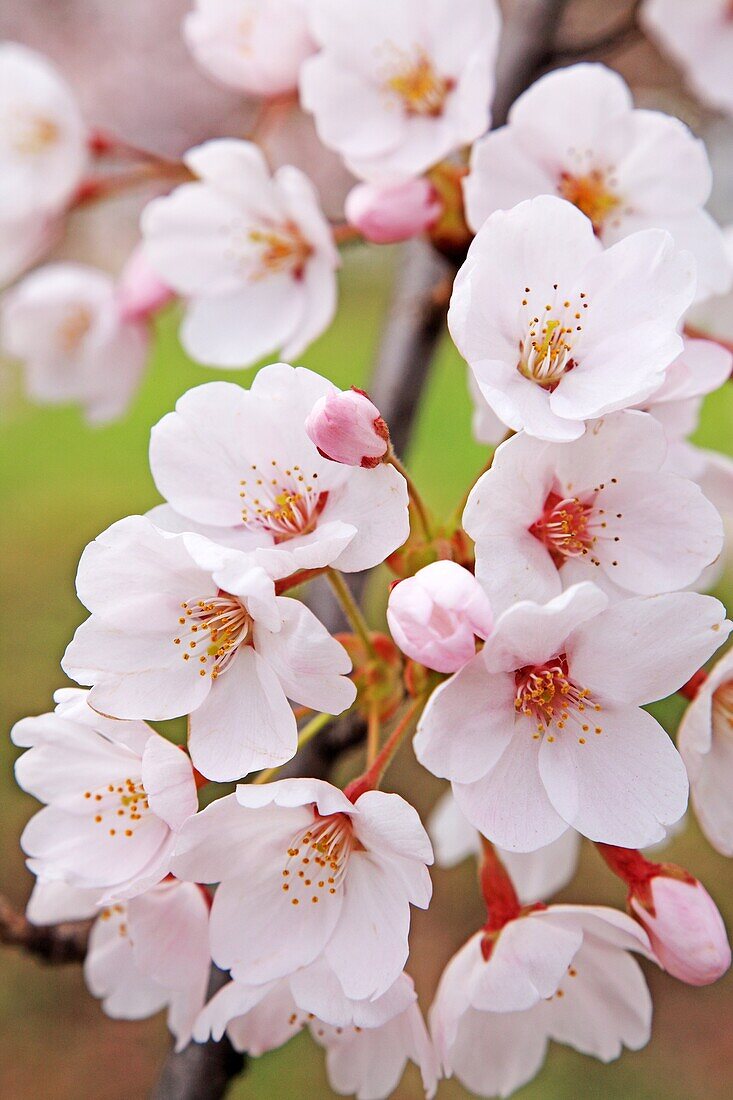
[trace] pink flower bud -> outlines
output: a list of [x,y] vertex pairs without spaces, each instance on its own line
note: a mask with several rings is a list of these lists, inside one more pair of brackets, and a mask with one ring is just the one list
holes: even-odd
[[652,947],[660,963],[670,974],[691,985],[700,986],[714,982],[726,972],[731,962],[731,951],[723,921],[714,902],[700,882],[659,875],[649,880],[652,913],[637,895],[632,894],[630,900],[631,909],[648,933]]
[[377,466],[388,449],[389,435],[387,426],[381,417],[379,411],[363,391],[353,388],[346,391],[335,391],[317,401],[305,422],[305,430],[322,455],[330,460],[352,466],[371,468]]
[[174,297],[173,291],[161,281],[148,262],[142,245],[138,245],[128,259],[119,276],[116,291],[117,305],[120,318],[124,321],[135,321],[146,320]]
[[450,673],[457,671],[475,655],[475,636],[486,639],[492,630],[493,618],[488,597],[474,576],[465,568],[452,561],[437,561],[419,570],[415,575],[396,584],[390,595],[387,616],[391,632],[400,649],[410,658],[439,672]]
[[421,178],[397,184],[380,186],[366,183],[356,185],[350,192],[345,202],[345,214],[348,222],[362,233],[367,240],[380,244],[394,243],[408,239],[426,230],[437,220],[442,211],[442,204],[435,190],[428,180]]

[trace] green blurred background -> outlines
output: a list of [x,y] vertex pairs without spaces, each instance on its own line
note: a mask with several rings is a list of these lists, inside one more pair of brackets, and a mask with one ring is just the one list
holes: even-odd
[[[14,786],[12,766],[16,753],[6,735],[15,719],[49,709],[53,690],[65,682],[58,664],[66,643],[85,613],[74,596],[73,580],[79,554],[88,541],[120,516],[146,510],[158,500],[149,472],[146,452],[150,428],[187,388],[222,375],[188,362],[176,341],[178,314],[175,308],[162,317],[144,385],[125,420],[100,430],[88,430],[76,409],[40,409],[22,401],[17,370],[8,367],[3,376],[4,406],[0,421],[0,498],[2,502],[2,604],[0,709],[3,733],[0,796],[3,809],[3,843],[0,847],[0,890],[22,908],[32,885],[16,841],[36,803]],[[44,967],[17,952],[2,950],[0,1080],[3,1096],[16,1100],[44,1097],[50,1100],[120,1100],[148,1094],[169,1044],[163,1019],[129,1023],[109,1021],[85,989],[79,967]],[[524,1100],[567,1098],[722,1100],[733,1095],[733,977],[703,991],[687,987],[645,965],[655,999],[654,1033],[650,1046],[607,1067],[564,1048],[553,1048],[541,1077],[518,1094]],[[446,337],[427,386],[409,459],[415,476],[432,506],[447,515],[484,462],[487,452],[472,441],[464,365]],[[366,383],[389,291],[394,251],[354,249],[345,258],[338,320],[302,361],[342,385]],[[482,918],[471,865],[434,874],[435,898],[429,913],[415,913],[410,966],[426,1008],[443,965]],[[273,1098],[330,1097],[319,1049],[304,1034],[288,1046],[257,1061],[231,1091],[232,1097]],[[664,856],[687,866],[706,882],[733,927],[733,866],[706,845],[692,819],[670,844]],[[561,897],[566,900],[623,904],[622,892],[588,844],[584,849],[579,873]],[[708,400],[697,441],[730,453],[733,422],[733,385]],[[392,777],[395,787],[426,812],[443,787],[417,768],[406,747]],[[411,1068],[395,1095],[405,1099],[421,1096],[417,1075]],[[682,707],[673,699],[658,709],[668,728],[673,732]],[[466,1095],[454,1082],[443,1082],[438,1095],[446,1099]],[[717,591],[732,606],[733,576],[730,570]],[[229,372],[226,377],[248,384],[254,372]],[[344,762],[344,776],[357,765],[353,760]]]

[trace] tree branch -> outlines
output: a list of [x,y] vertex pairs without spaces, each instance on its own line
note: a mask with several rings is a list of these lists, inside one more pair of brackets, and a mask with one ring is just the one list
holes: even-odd
[[91,921],[79,921],[47,926],[36,926],[14,908],[6,898],[0,896],[0,944],[19,947],[47,964],[62,964],[83,961],[85,957]]
[[553,58],[554,62],[562,62],[595,56],[616,50],[641,33],[638,16],[641,0],[633,0],[631,8],[622,21],[605,33],[600,35],[594,39],[575,44],[571,43],[555,49]]

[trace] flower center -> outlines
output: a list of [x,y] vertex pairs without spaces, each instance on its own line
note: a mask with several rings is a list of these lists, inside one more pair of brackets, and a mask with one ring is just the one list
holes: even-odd
[[306,477],[299,465],[283,468],[273,459],[268,470],[252,464],[250,478],[240,480],[240,497],[242,501],[242,523],[251,530],[264,530],[273,536],[277,543],[312,532],[327,501],[327,492],[321,492],[316,483],[319,475],[315,472]]
[[590,714],[602,711],[601,707],[591,699],[589,690],[576,685],[570,677],[567,655],[561,654],[540,665],[526,666],[515,673],[515,710],[517,714],[527,716],[535,727],[533,739],[538,740],[546,734],[548,743],[554,742],[559,734],[569,726],[579,733],[578,741],[581,745],[586,743],[586,735],[592,731],[597,735],[602,734],[602,727],[589,721]]
[[19,111],[11,116],[10,123],[10,144],[17,153],[28,156],[35,156],[44,152],[59,140],[60,134],[57,124],[51,119]]
[[179,625],[185,627],[173,641],[174,645],[181,647],[181,658],[187,662],[195,658],[201,666],[199,676],[210,674],[213,680],[226,671],[232,662],[239,647],[248,641],[252,625],[252,619],[245,607],[236,597],[220,590],[216,596],[188,600],[181,604],[182,614],[179,618]]
[[[554,491],[549,493],[540,516],[529,528],[529,533],[539,540],[548,550],[557,568],[561,567],[566,559],[588,556],[593,565],[600,566],[600,560],[591,552],[600,540],[617,543],[621,541],[620,531],[623,514],[619,512],[608,512],[599,505],[600,495],[607,486],[603,483],[581,497],[562,497]],[[614,477],[608,480],[611,485],[618,485],[618,479]],[[618,562],[614,559],[610,565],[617,566]]]
[[345,877],[349,858],[352,851],[361,847],[354,835],[350,816],[340,813],[322,817],[317,816],[311,825],[297,833],[291,841],[286,853],[287,859],[282,874],[282,889],[295,907],[304,901],[313,904],[336,894]]
[[255,245],[259,253],[258,266],[253,278],[258,280],[273,274],[288,273],[298,280],[303,277],[306,265],[313,251],[311,244],[305,239],[295,224],[290,222],[278,226],[271,226],[249,230],[248,241]]
[[384,82],[385,89],[399,100],[407,116],[438,117],[443,113],[446,98],[455,86],[455,81],[449,77],[444,77],[439,74],[427,54],[421,49],[410,55],[394,49],[395,57],[389,68],[389,73]]
[[557,294],[558,286],[553,284],[555,302],[546,302],[539,310],[533,305],[531,288],[526,287],[520,303],[526,318],[525,322],[527,335],[519,341],[519,360],[516,368],[526,378],[551,392],[556,388],[564,375],[576,366],[572,354],[573,342],[577,340],[582,330],[580,322],[583,310],[589,308],[585,293],[580,293],[576,303],[567,298],[561,300]]
[[103,921],[116,921],[118,934],[122,939],[128,939],[127,914],[127,905],[116,903],[101,910],[99,914],[99,919]]
[[566,558],[586,555],[596,539],[590,528],[592,513],[592,504],[581,502],[578,497],[561,499],[557,493],[549,493],[542,515],[530,528],[530,533],[548,548],[554,559],[560,559],[560,563]]
[[66,316],[58,327],[57,334],[58,342],[64,354],[71,355],[76,351],[84,338],[90,330],[92,325],[92,314],[85,306],[76,305],[71,307]]
[[591,221],[596,234],[600,235],[607,218],[620,204],[620,199],[614,192],[605,172],[598,169],[592,169],[581,175],[575,175],[565,172],[561,174],[558,186],[559,195],[580,209]]
[[109,836],[132,837],[139,823],[149,811],[149,804],[146,791],[139,777],[128,777],[120,782],[84,791],[83,798],[94,811],[93,821],[107,830]]

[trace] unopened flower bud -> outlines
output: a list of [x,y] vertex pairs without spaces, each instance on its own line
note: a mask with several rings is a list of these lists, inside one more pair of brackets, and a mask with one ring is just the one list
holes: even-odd
[[388,429],[377,408],[363,391],[354,388],[346,391],[335,391],[321,398],[314,406],[305,423],[305,429],[309,437],[324,457],[346,465],[372,468],[379,464],[388,449],[389,439]]
[[491,631],[493,622],[491,607],[487,595],[470,572],[454,562],[441,560],[427,565],[413,576],[396,584],[390,595],[387,616],[392,635],[402,651],[414,660],[438,672],[449,673],[457,671],[475,655],[475,638],[487,639]]
[[173,291],[163,283],[148,262],[143,247],[138,245],[127,261],[120,274],[116,289],[117,308],[120,318],[125,321],[138,321],[147,320],[151,315],[169,302],[174,296]]
[[350,192],[345,202],[345,214],[348,222],[358,230],[369,241],[379,244],[395,243],[406,240],[419,234],[433,225],[441,214],[442,204],[432,184],[423,177],[392,185],[357,184]]
[[647,931],[654,951],[660,963],[670,974],[691,985],[700,986],[714,982],[726,972],[731,962],[731,951],[723,921],[715,903],[700,882],[660,874],[651,879],[648,885],[648,897],[643,898],[632,892],[630,899],[630,909]]

